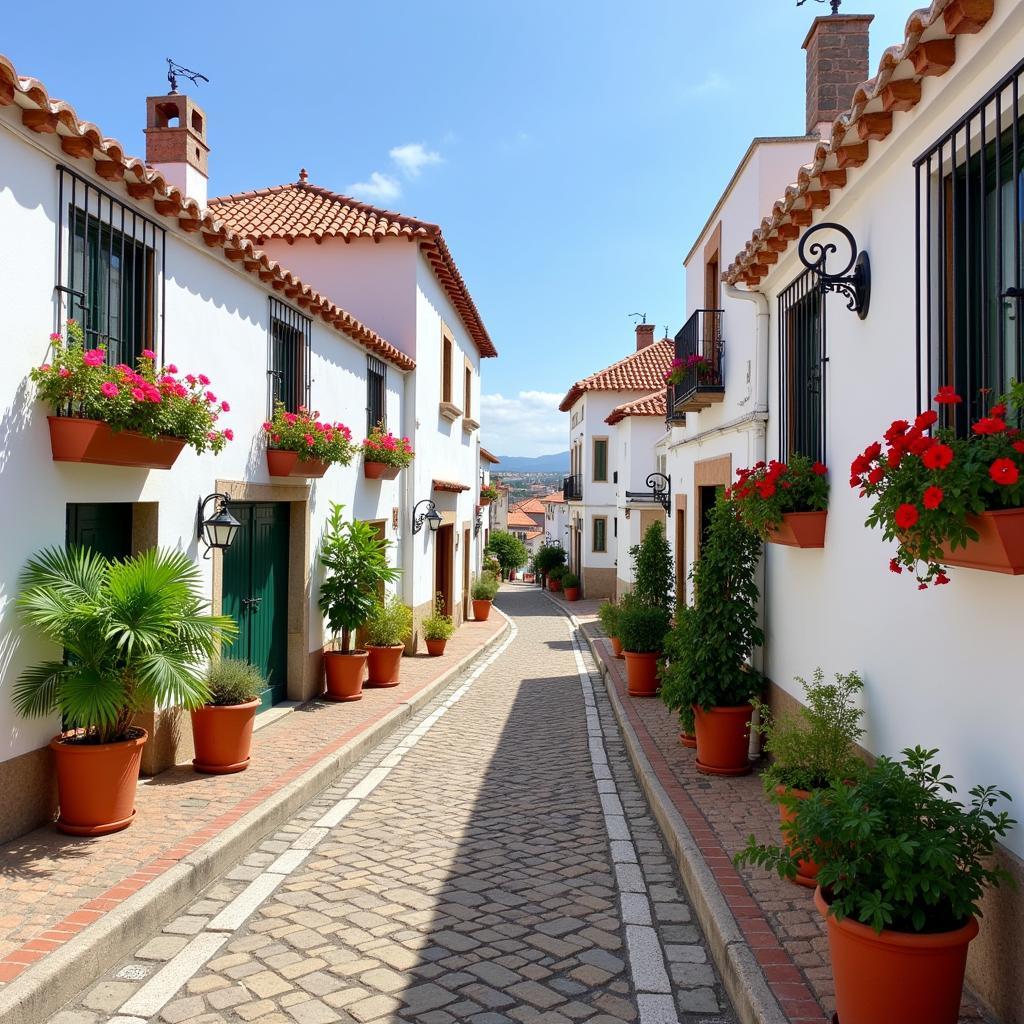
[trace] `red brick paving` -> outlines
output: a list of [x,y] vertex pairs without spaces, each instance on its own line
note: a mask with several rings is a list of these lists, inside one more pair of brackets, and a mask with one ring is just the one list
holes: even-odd
[[28,966],[60,946],[238,820],[325,757],[344,746],[496,636],[506,621],[495,613],[486,623],[468,622],[455,633],[443,658],[408,657],[403,660],[401,684],[395,688],[366,690],[363,701],[349,703],[311,702],[254,734],[251,766],[243,773],[217,776],[196,774],[189,765],[180,765],[140,784],[136,801],[137,815],[131,827],[113,835],[95,838],[69,837],[47,825],[0,847],[0,985],[10,982]]

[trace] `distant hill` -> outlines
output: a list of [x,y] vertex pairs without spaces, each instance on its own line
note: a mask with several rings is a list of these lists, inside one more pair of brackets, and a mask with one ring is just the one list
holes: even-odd
[[568,474],[570,463],[570,451],[535,457],[522,457],[499,455],[500,463],[494,467],[494,471],[502,473],[513,472],[558,473]]

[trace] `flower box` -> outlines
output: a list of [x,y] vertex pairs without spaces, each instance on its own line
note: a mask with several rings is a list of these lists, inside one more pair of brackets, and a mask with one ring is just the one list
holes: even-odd
[[322,478],[330,467],[330,463],[316,459],[303,459],[298,452],[285,450],[267,449],[266,453],[269,476],[277,477]]
[[104,421],[67,416],[48,416],[53,461],[100,464],[149,469],[171,469],[186,444],[183,439],[164,436],[153,438],[131,431],[115,431]]
[[959,547],[954,551],[947,545],[943,545],[943,561],[948,565],[1016,575],[1024,574],[1024,508],[987,511],[979,515],[967,515],[967,525],[978,533],[980,539],[968,542],[967,547]]
[[769,528],[766,539],[770,543],[801,548],[824,548],[827,512],[823,511],[812,511],[810,512],[792,512],[783,514],[781,523],[777,527]]
[[492,499],[488,497],[481,497],[479,503],[481,508],[484,508],[488,506],[492,503]]
[[364,461],[364,478],[374,480],[380,479],[387,480],[396,480],[401,471],[401,467],[389,465],[385,463],[368,461]]

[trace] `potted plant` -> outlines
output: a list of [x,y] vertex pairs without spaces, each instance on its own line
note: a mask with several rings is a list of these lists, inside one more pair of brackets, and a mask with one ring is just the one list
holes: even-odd
[[310,412],[301,406],[296,413],[289,412],[281,402],[276,402],[272,420],[263,423],[263,430],[267,437],[267,459],[269,475],[273,477],[290,477],[321,478],[332,464],[349,465],[355,452],[351,439],[351,431],[343,424],[320,421],[318,412]]
[[758,622],[756,571],[760,555],[760,539],[745,526],[734,503],[720,496],[711,512],[709,529],[698,560],[691,571],[694,588],[694,604],[678,609],[671,648],[672,658],[663,673],[663,698],[670,708],[692,707],[697,745],[697,768],[707,774],[736,775],[749,773],[749,735],[753,698],[762,690],[763,680],[748,664],[753,648],[763,643],[763,634]]
[[770,543],[803,548],[824,548],[829,489],[827,466],[801,455],[794,455],[787,464],[776,461],[759,462],[749,469],[737,469],[737,481],[725,496],[736,503],[742,520],[749,529]]
[[671,549],[662,522],[655,522],[649,526],[640,543],[631,547],[628,552],[631,559],[633,579],[631,598],[641,603],[665,609],[671,613],[674,603],[674,572]]
[[415,456],[408,437],[398,438],[389,431],[385,432],[382,425],[377,425],[362,443],[364,462],[364,476],[368,479],[378,479],[395,480],[403,468],[411,464]]
[[560,545],[552,544],[543,544],[537,550],[533,559],[534,570],[542,590],[547,584],[548,573],[556,566],[566,564],[566,552]]
[[579,598],[579,578],[573,572],[567,572],[562,576],[561,583],[565,598],[569,602],[576,602]]
[[689,623],[685,624],[681,621],[692,613],[692,607],[680,604],[676,610],[674,627],[666,637],[664,649],[664,662],[661,672],[662,683],[660,693],[663,702],[679,716],[679,738],[682,746],[689,749],[696,749],[695,721],[691,694],[679,669],[679,661],[682,654],[681,646],[687,642],[692,628]]
[[485,572],[474,583],[471,591],[474,619],[483,622],[489,618],[492,603],[499,589],[498,579],[492,574]]
[[493,557],[499,564],[500,569],[506,576],[513,571],[529,561],[529,553],[524,543],[517,537],[509,531],[499,530],[491,534],[488,544],[487,553]]
[[368,654],[366,686],[381,688],[397,686],[399,682],[401,663],[406,644],[413,634],[413,615],[411,609],[406,606],[397,595],[383,601],[377,599],[363,627],[363,634]]
[[619,617],[622,606],[612,601],[605,601],[600,606],[598,612],[599,619],[608,637],[615,657],[622,659],[622,646],[619,636]]
[[561,583],[562,579],[569,571],[565,565],[559,564],[552,567],[547,574],[548,588],[551,592],[560,592],[562,584]]
[[109,366],[104,345],[86,349],[81,324],[68,319],[66,340],[60,333],[51,335],[51,360],[30,371],[39,398],[55,411],[48,419],[53,461],[106,464],[151,469],[169,469],[187,444],[200,453],[210,450],[217,453],[234,437],[231,429],[218,429],[219,416],[231,408],[209,389],[210,380],[202,374],[180,377],[176,365],[157,367],[155,352],[143,349],[134,369],[124,364]]
[[203,667],[237,631],[231,617],[208,615],[198,594],[202,581],[198,568],[184,553],[153,550],[114,563],[85,548],[52,548],[31,558],[20,576],[17,606],[22,620],[64,650],[64,657],[26,668],[12,688],[12,705],[25,717],[51,717],[59,713],[70,726],[50,742],[56,761],[60,813],[56,827],[74,835],[99,835],[121,830],[131,824],[142,748],[148,733],[133,724],[135,714],[149,706],[199,707],[209,699]]
[[876,1024],[887,1020],[903,1024],[957,1024],[968,946],[978,932],[978,905],[985,888],[1009,880],[1008,874],[992,862],[996,844],[1016,824],[1006,812],[992,809],[1009,795],[990,786],[972,788],[968,807],[955,799],[956,789],[935,761],[937,750],[904,749],[902,761],[883,756],[850,786],[840,779],[796,805],[793,820],[786,827],[788,845],[758,845],[753,836],[737,859],[775,870],[790,879],[799,869],[799,851],[814,847],[821,851],[815,905],[826,919],[838,1019],[844,1024]]
[[[1013,381],[1009,394],[988,409],[988,413],[972,425],[968,436],[959,438],[952,427],[940,427],[930,434],[940,417],[934,410],[924,411],[911,423],[906,420],[893,421],[881,441],[872,442],[851,464],[851,486],[874,502],[865,525],[882,528],[884,539],[897,541],[897,554],[890,562],[891,572],[913,572],[920,589],[950,583],[944,567],[954,565],[1010,574],[1024,573],[1024,435],[1020,434],[1024,404],[1024,382]],[[963,400],[949,387],[942,387],[933,400],[948,411]],[[947,411],[946,420],[952,423],[955,413]]]
[[659,684],[658,679],[658,662],[661,657],[670,622],[669,613],[666,609],[627,599],[622,602],[619,615],[618,628],[626,663],[627,687],[630,697],[647,698],[657,696]]
[[[805,702],[796,710],[779,716],[773,715],[770,708],[759,700],[753,702],[759,717],[758,728],[764,739],[764,749],[773,760],[762,777],[765,790],[778,805],[782,826],[792,821],[798,801],[805,800],[814,792],[828,788],[835,781],[847,783],[857,778],[865,765],[853,747],[864,733],[860,725],[863,711],[854,704],[864,688],[858,673],[836,674],[834,683],[827,683],[819,667],[810,682],[797,677],[805,692]],[[816,847],[801,851],[795,882],[814,889],[819,869]]]
[[423,620],[421,628],[425,640],[429,655],[433,657],[438,657],[444,655],[447,642],[454,633],[454,624],[451,616],[446,613],[443,594],[437,593],[432,614]]
[[259,669],[246,661],[221,658],[212,664],[207,674],[206,685],[209,695],[205,704],[190,711],[195,755],[193,766],[197,772],[205,774],[228,774],[243,771],[249,766],[254,719],[260,704],[259,696],[266,687],[266,681]]
[[494,485],[483,485],[480,491],[480,505],[484,507],[488,506],[499,498],[500,494],[499,489]]
[[361,699],[363,671],[368,656],[366,650],[352,650],[350,637],[371,617],[380,586],[397,581],[401,571],[387,563],[388,542],[379,538],[372,524],[342,518],[344,506],[332,502],[320,550],[320,562],[325,571],[319,597],[319,607],[326,619],[335,645],[340,635],[341,649],[325,649],[324,656],[327,698],[336,701],[353,701]]

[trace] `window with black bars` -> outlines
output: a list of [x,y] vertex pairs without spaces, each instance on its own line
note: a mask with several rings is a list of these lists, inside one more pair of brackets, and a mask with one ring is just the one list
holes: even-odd
[[268,413],[272,415],[277,402],[281,401],[288,412],[295,412],[301,407],[311,408],[311,348],[312,320],[297,310],[275,298],[270,296],[268,343]]
[[779,297],[779,458],[784,461],[797,453],[813,460],[826,462],[826,339],[824,302],[816,277],[808,271],[795,280]]
[[384,362],[372,355],[367,357],[367,435],[372,431],[374,427],[379,426],[386,428],[386,366]]
[[58,165],[57,279],[55,289],[61,297],[56,328],[60,329],[65,319],[76,319],[82,326],[87,347],[105,346],[109,363],[133,365],[143,349],[154,349],[161,360],[167,358],[164,349],[165,228],[63,165]]
[[993,397],[1006,391],[1011,379],[1024,377],[1024,248],[1024,160],[1021,153],[1024,125],[1021,90],[1024,68],[1023,60],[917,161],[917,265],[918,318],[917,409],[927,408],[937,388],[949,384],[963,398],[962,404],[942,406],[943,424],[965,435],[971,422],[984,414]]

